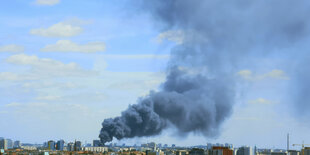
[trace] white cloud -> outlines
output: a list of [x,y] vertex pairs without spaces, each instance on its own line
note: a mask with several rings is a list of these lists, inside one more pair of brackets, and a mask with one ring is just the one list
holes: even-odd
[[[18,103],[14,102],[6,105],[4,106],[7,107],[16,108],[23,112],[35,115],[38,115],[38,113],[33,113],[33,111],[41,111],[42,115],[40,115],[41,117],[48,113],[54,112],[56,113],[60,113],[66,111],[72,110],[74,109],[80,112],[85,111],[87,111],[87,107],[83,105],[77,104],[63,104],[65,103],[59,104],[53,104],[41,102],[25,103]],[[29,112],[26,112],[27,111]]]
[[90,102],[94,103],[94,102],[98,103],[103,101],[106,100],[107,96],[105,93],[99,92],[85,92],[81,93],[77,93],[72,95],[42,95],[35,98],[35,100],[48,102],[49,101],[55,102],[70,103],[86,103]]
[[165,40],[173,41],[174,42],[178,44],[182,44],[184,42],[185,38],[185,33],[181,30],[168,30],[170,31],[166,31],[161,33],[157,36],[157,41],[160,43],[164,41]]
[[[137,98],[148,94],[150,90],[157,90],[158,86],[164,81],[165,77],[163,73],[143,72],[113,72],[106,71],[100,76],[96,76],[84,78],[67,78],[66,80],[53,79],[47,79],[51,82],[46,82],[46,80],[27,81],[26,83],[21,86],[21,90],[25,92],[32,92],[37,95],[32,98],[32,102],[64,103],[77,104],[91,104],[100,106],[104,106],[112,114],[116,115],[123,109],[127,107],[129,103],[136,103]],[[74,86],[74,89],[68,88],[64,88],[69,84],[65,81],[70,81],[70,86]]]
[[58,4],[60,1],[61,0],[37,0],[34,2],[38,5],[46,5],[50,6]]
[[46,37],[70,37],[75,36],[80,34],[83,30],[81,27],[77,26],[76,27],[73,23],[67,22],[62,22],[55,24],[47,28],[42,28],[34,29],[30,30],[30,34],[35,35]]
[[11,44],[9,45],[0,46],[0,52],[23,52],[24,51],[24,47],[19,45]]
[[60,40],[55,43],[57,44],[53,44],[47,45],[43,48],[42,47],[41,51],[46,52],[76,52],[89,53],[93,53],[98,52],[105,51],[105,44],[102,42],[90,42],[86,44],[82,44],[80,45],[69,40]]
[[22,88],[29,89],[33,89],[40,90],[46,88],[54,88],[64,90],[68,90],[77,89],[78,87],[76,83],[70,82],[58,82],[43,80],[45,81],[37,82],[39,81],[31,82],[26,82],[22,84]]
[[253,75],[252,71],[250,70],[242,70],[237,73],[237,75],[246,80],[253,81],[257,81],[267,79],[272,79],[285,80],[289,80],[289,78],[283,70],[281,70],[275,69],[270,72],[260,75]]
[[108,55],[104,55],[104,58],[109,59],[169,59],[170,57],[170,55],[154,55],[150,54],[140,55],[120,55],[114,54],[116,55],[112,55],[106,54]]
[[6,104],[5,107],[17,107],[21,105],[20,103],[12,102],[13,103]]
[[[13,73],[9,72],[1,72],[0,75],[0,80],[7,80],[14,81],[22,79],[21,78],[18,74]],[[28,79],[28,76],[27,78],[23,77],[22,76],[23,79],[28,80],[29,80],[32,78]]]
[[252,71],[248,70],[242,70],[237,73],[238,75],[239,76],[243,78],[248,80],[252,79]]
[[6,59],[6,62],[13,64],[25,66],[30,66],[31,69],[25,73],[19,73],[4,72],[0,73],[0,79],[5,80],[31,80],[44,78],[63,77],[83,77],[87,76],[96,75],[96,72],[88,70],[82,69],[78,64],[74,63],[70,63],[66,64],[52,59],[44,58],[40,58],[34,55],[16,54],[18,55],[13,55]]
[[[33,119],[31,120],[36,121],[39,123],[46,123],[46,121],[55,125],[65,125],[63,124],[67,121],[63,121],[63,118],[69,119],[71,121],[69,122],[74,121],[78,122],[79,119],[83,119],[80,117],[84,117],[87,121],[87,119],[93,119],[94,117],[94,111],[91,110],[88,106],[80,104],[55,103],[36,102],[32,102],[28,103],[12,103],[5,105],[5,109],[9,111],[11,111],[11,115],[14,117],[15,116],[18,121],[25,122],[29,121],[26,119]],[[24,117],[19,117],[19,116],[23,116]]]
[[262,98],[258,98],[254,100],[249,100],[248,103],[253,104],[274,104],[277,102],[272,101]]
[[61,96],[56,96],[49,95],[45,96],[39,96],[35,99],[38,100],[45,100],[49,101],[60,100],[61,98]]
[[280,70],[272,70],[272,71],[266,74],[265,73],[265,77],[271,77],[269,78],[279,79],[288,80],[289,78],[285,73],[284,71]]

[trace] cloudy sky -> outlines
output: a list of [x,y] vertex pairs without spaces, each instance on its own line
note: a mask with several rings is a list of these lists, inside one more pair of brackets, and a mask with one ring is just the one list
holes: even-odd
[[[31,143],[41,143],[45,141],[63,139],[67,141],[80,140],[90,142],[94,139],[98,139],[101,123],[105,118],[117,116],[130,104],[134,104],[138,98],[147,94],[151,90],[160,89],[160,85],[165,79],[165,71],[171,48],[183,42],[185,37],[181,30],[168,30],[162,31],[149,15],[141,12],[135,13],[129,9],[125,0],[13,0],[0,2],[0,130],[0,137],[4,137]],[[255,61],[258,65],[239,66],[238,71],[234,75],[238,80],[238,93],[232,116],[223,123],[220,136],[216,138],[208,138],[192,133],[185,137],[176,136],[174,129],[167,129],[161,135],[153,137],[128,139],[113,142],[136,144],[153,141],[162,143],[184,145],[191,145],[211,143],[232,143],[238,146],[245,145],[273,148],[286,148],[286,134],[290,132],[293,143],[299,143],[310,138],[306,133],[310,127],[297,117],[293,117],[296,111],[289,109],[286,90],[291,79],[291,74],[284,63],[291,56],[287,55],[276,55]]]

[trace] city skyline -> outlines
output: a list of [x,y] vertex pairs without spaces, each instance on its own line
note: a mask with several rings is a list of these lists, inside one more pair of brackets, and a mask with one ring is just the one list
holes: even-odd
[[192,146],[186,147],[178,146],[174,144],[170,145],[152,142],[141,144],[141,146],[133,145],[135,146],[129,146],[125,144],[120,145],[112,144],[104,146],[100,145],[98,147],[96,139],[93,142],[93,144],[84,144],[82,145],[81,141],[68,142],[66,143],[62,140],[57,141],[50,140],[42,144],[37,144],[33,145],[31,144],[27,144],[15,145],[14,141],[14,147],[8,144],[8,140],[0,139],[0,154],[26,154],[24,153],[33,154],[99,154],[124,154],[147,155],[151,154],[156,155],[218,155],[296,155],[305,154],[307,155],[310,151],[310,147],[304,147],[300,150],[271,149],[246,146],[236,147],[232,144],[224,143],[226,144],[218,144],[220,143],[213,144],[209,143],[205,145]]
[[[286,136],[289,132],[291,144],[307,143],[310,137],[307,133],[310,128],[308,109],[308,89],[310,85],[308,72],[310,31],[310,23],[307,15],[310,5],[306,0],[295,2],[275,0],[271,3],[262,1],[227,3],[222,0],[213,3],[209,0],[189,2],[180,0],[176,6],[161,0],[157,2],[151,0],[140,6],[139,1],[119,0],[112,1],[92,0],[12,0],[0,2],[0,136],[27,143],[36,143],[41,144],[46,141],[63,139],[72,142],[76,139],[90,142],[107,133],[106,140],[110,144],[110,136],[114,137],[111,143],[141,144],[151,142],[173,144],[180,146],[190,146],[211,143],[230,143],[239,146],[246,145],[264,148],[287,148]],[[158,129],[154,131],[144,130],[127,122],[126,116],[133,117],[131,110],[150,100],[158,109],[149,109],[151,114],[150,119]],[[112,131],[106,128],[100,132],[105,119],[122,117],[122,121],[106,122],[105,125],[116,124]],[[159,108],[172,103],[176,100],[180,103],[176,112],[170,107],[160,112]],[[196,88],[193,92],[184,93],[183,88]],[[180,78],[170,78],[180,73],[186,73]],[[124,134],[114,133],[116,128]],[[177,120],[173,116],[181,116]],[[124,110],[128,115],[123,116]],[[192,8],[197,11],[191,12]]]
[[[254,148],[262,150],[266,149],[277,150],[298,150],[302,148],[302,145],[306,146],[310,144],[305,144],[304,142],[300,144],[293,144],[289,143],[289,139],[287,139],[287,148],[276,148],[273,146],[268,147],[264,147],[250,146],[246,144],[245,144],[238,146],[235,145],[230,143],[212,143],[208,142],[204,144],[194,145],[185,146],[173,144],[168,144],[164,142],[143,142],[140,144],[115,143],[111,142],[104,145],[103,146],[99,139],[95,139],[91,142],[83,141],[75,139],[74,141],[66,141],[62,139],[54,140],[48,140],[42,143],[35,143],[33,144],[29,143],[25,143],[18,140],[13,140],[8,138],[2,137],[0,137],[0,149],[3,149],[3,140],[5,140],[6,145],[7,149],[16,149],[20,148],[24,146],[42,147],[47,148],[50,150],[58,150],[63,151],[67,144],[69,148],[69,145],[73,144],[73,147],[78,144],[79,148],[84,147],[137,147],[137,148],[141,147],[145,147],[170,148],[199,148],[212,149],[212,147],[220,147],[237,148],[241,148],[245,147]],[[296,147],[293,146],[298,146]]]

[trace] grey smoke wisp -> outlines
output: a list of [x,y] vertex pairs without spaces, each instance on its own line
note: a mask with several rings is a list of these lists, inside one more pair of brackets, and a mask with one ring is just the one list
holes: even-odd
[[259,0],[255,1],[241,0],[230,1],[222,0],[134,0],[135,4],[141,7],[140,11],[149,13],[161,30],[182,30],[186,36],[184,42],[171,50],[171,57],[167,69],[167,76],[159,91],[151,91],[149,95],[139,99],[137,103],[129,106],[119,117],[105,119],[99,136],[102,143],[110,142],[114,138],[118,139],[158,135],[165,129],[169,127],[175,127],[179,133],[186,134],[192,132],[209,137],[216,136],[223,121],[231,115],[236,93],[234,74],[239,65],[247,63],[247,58],[265,56],[287,48],[291,48],[305,42],[309,33],[309,21],[310,11],[309,2],[305,0],[300,1],[280,0]]

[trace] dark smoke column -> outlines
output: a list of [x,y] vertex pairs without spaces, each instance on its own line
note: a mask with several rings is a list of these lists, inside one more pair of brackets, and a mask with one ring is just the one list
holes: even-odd
[[[231,68],[223,64],[231,64],[226,60],[227,56],[220,48],[217,52],[217,45],[212,45],[204,35],[208,28],[203,26],[196,30],[194,26],[199,26],[201,21],[195,19],[199,17],[191,12],[187,9],[199,9],[200,3],[203,5],[202,1],[193,0],[190,4],[188,0],[148,0],[143,2],[143,8],[150,8],[149,12],[157,19],[171,29],[177,25],[180,28],[184,29],[185,36],[188,36],[181,45],[176,46],[172,51],[168,67],[166,80],[161,87],[161,91],[156,92],[152,91],[146,96],[138,100],[137,104],[131,105],[118,117],[105,119],[99,136],[103,144],[111,141],[115,138],[119,139],[136,137],[151,136],[158,135],[165,129],[171,127],[176,129],[182,135],[193,132],[208,137],[214,137],[218,135],[218,131],[221,124],[225,119],[231,115],[235,94],[234,87],[235,83],[232,77]],[[190,15],[194,19],[188,19],[190,24],[198,24],[192,26],[187,30],[187,22],[183,23],[183,17],[187,19]],[[178,17],[173,14],[181,14],[185,15]]]
[[170,127],[176,127],[180,133],[185,134],[191,132],[201,133],[206,136],[215,136],[220,123],[224,121],[225,118],[231,114],[233,95],[233,91],[227,81],[221,81],[217,79],[209,79],[199,74],[194,74],[192,75],[175,67],[170,70],[167,80],[163,85],[164,87],[162,91],[158,92],[151,92],[148,96],[143,98],[136,104],[130,105],[128,109],[122,112],[120,117],[105,119],[102,125],[100,136],[101,141],[103,144],[107,142],[112,141],[113,137],[119,139],[137,137],[158,135],[163,129]]
[[[295,101],[293,107],[304,113],[310,108],[309,90],[310,86],[309,62],[310,18],[310,1],[306,0],[293,1],[289,0],[258,0],[254,1],[244,0],[229,1],[225,0],[130,0],[130,2],[141,7],[142,11],[149,13],[164,30],[182,30],[186,36],[184,42],[173,49],[167,70],[167,77],[159,92],[152,92],[147,96],[139,100],[137,104],[131,105],[118,117],[103,120],[100,136],[102,143],[110,142],[113,138],[121,139],[126,138],[159,135],[165,128],[174,127],[182,134],[193,132],[207,136],[217,135],[219,126],[231,114],[235,96],[235,83],[234,76],[239,70],[249,66],[263,58],[272,58],[276,55],[286,53],[289,58],[288,65],[292,66],[293,73],[298,72],[292,80],[296,94],[292,95]],[[290,62],[295,58],[297,62],[302,61],[294,66]]]

